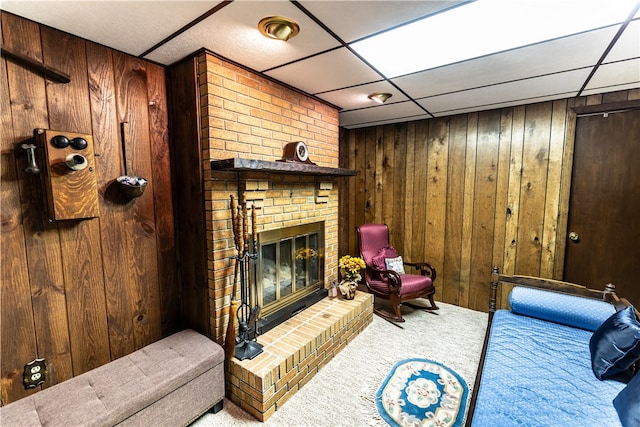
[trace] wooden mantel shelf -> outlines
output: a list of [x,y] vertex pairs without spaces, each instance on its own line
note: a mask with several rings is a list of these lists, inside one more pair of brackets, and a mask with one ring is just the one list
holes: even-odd
[[341,168],[335,168],[325,167],[297,162],[291,162],[269,161],[248,159],[236,158],[221,160],[212,160],[211,165],[212,171],[256,172],[306,175],[325,176],[356,176],[356,170]]

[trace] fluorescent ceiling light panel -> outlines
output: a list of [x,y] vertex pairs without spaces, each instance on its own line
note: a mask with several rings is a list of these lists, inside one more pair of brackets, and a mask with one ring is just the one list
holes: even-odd
[[387,78],[391,78],[533,44],[623,22],[628,16],[638,0],[478,0],[371,37],[351,45],[354,50]]

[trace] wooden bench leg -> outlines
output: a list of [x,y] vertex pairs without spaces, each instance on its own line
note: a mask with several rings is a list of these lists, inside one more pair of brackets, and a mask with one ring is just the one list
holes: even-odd
[[214,414],[218,413],[219,412],[223,409],[223,399],[222,399],[214,405],[209,411],[210,412]]

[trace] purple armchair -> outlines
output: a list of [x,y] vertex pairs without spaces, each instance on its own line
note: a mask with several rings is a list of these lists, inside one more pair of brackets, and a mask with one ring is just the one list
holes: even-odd
[[[364,280],[368,291],[377,297],[389,300],[394,310],[394,314],[374,308],[376,314],[388,320],[395,322],[404,322],[400,309],[402,303],[420,298],[428,298],[431,307],[417,306],[423,309],[434,310],[438,309],[433,299],[435,288],[433,284],[436,277],[436,271],[434,267],[426,262],[414,263],[403,261],[395,249],[389,243],[389,231],[386,224],[365,224],[356,228],[358,233],[360,254],[366,265]],[[410,266],[419,270],[420,274],[409,274],[404,272],[404,266]]]

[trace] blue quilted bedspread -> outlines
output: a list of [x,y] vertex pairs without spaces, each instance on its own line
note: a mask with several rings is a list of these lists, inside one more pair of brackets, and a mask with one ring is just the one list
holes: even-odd
[[596,378],[591,369],[589,340],[593,332],[513,313],[507,310],[498,310],[494,315],[482,377],[472,422],[472,426],[608,426],[621,426],[612,401],[625,384],[611,380],[601,381]]

